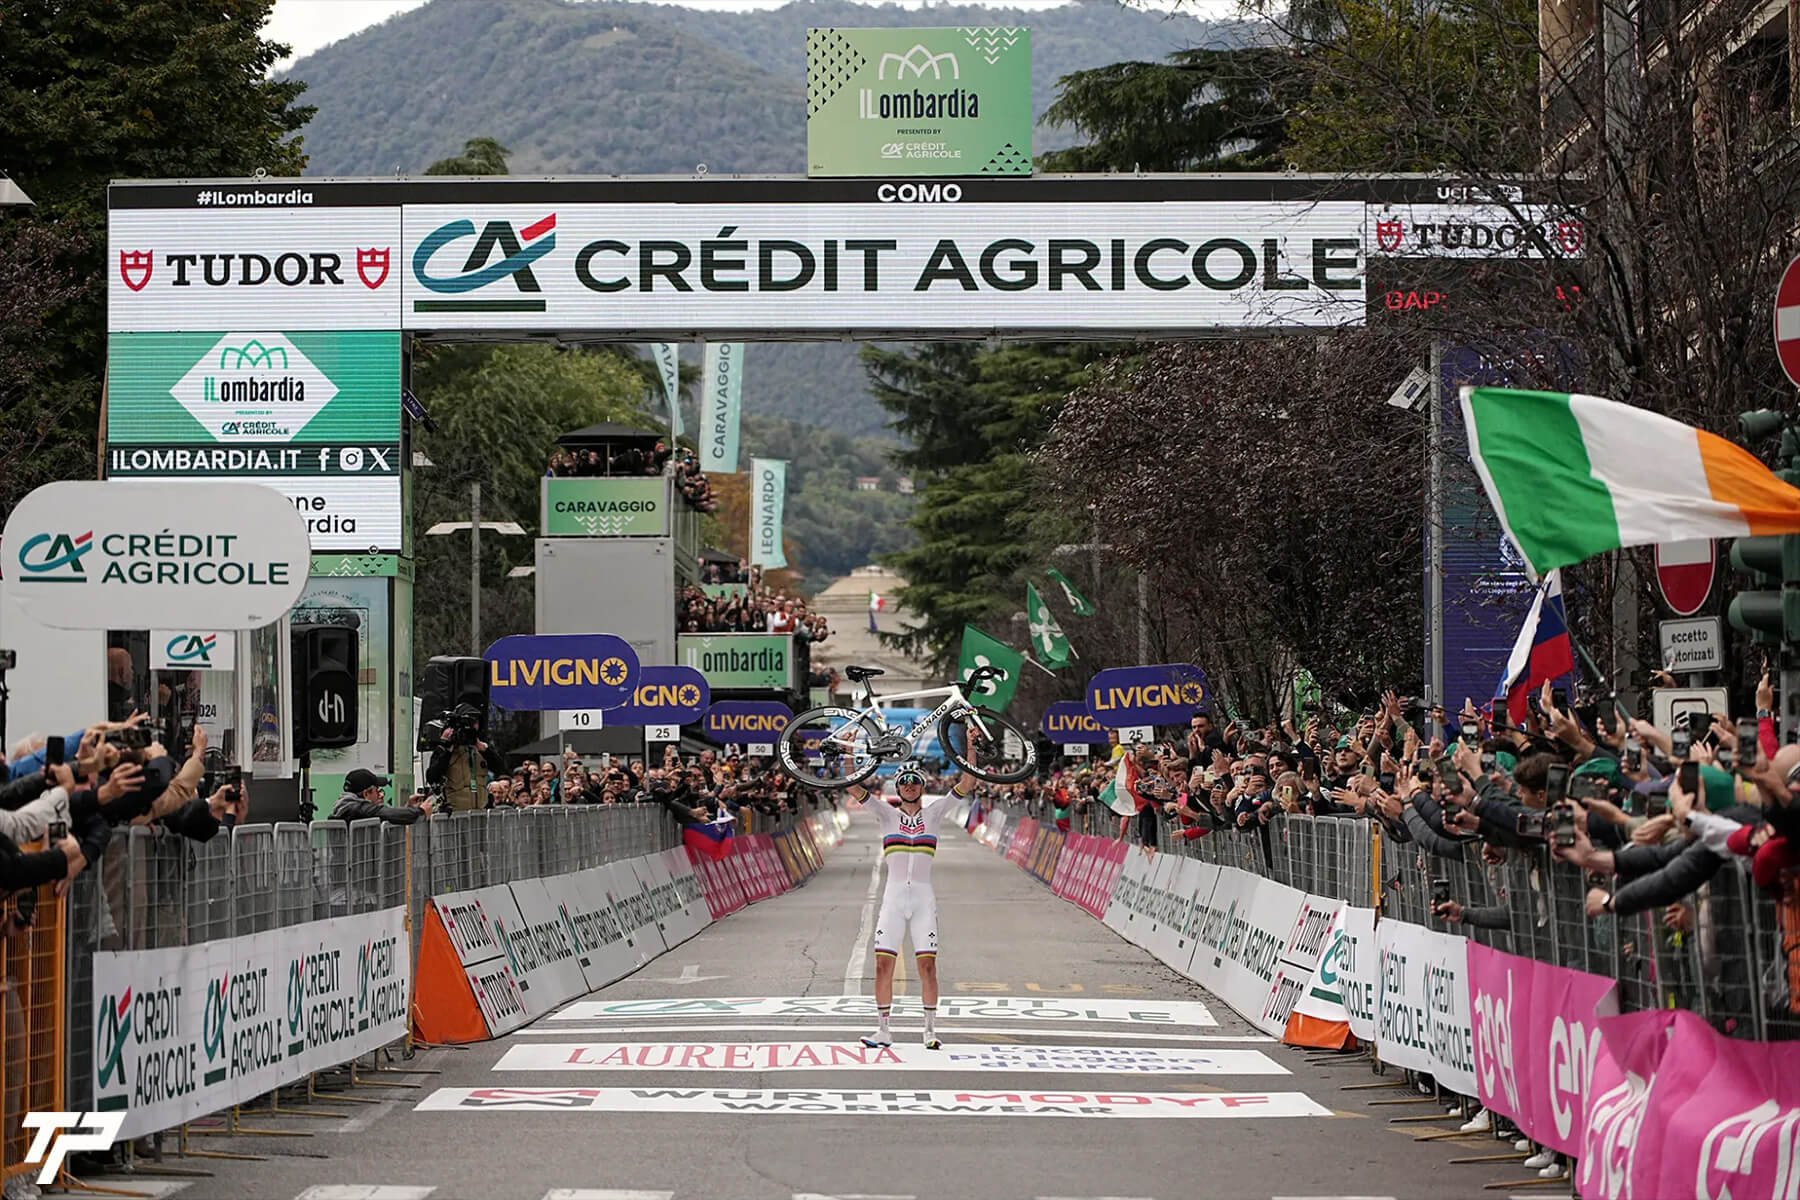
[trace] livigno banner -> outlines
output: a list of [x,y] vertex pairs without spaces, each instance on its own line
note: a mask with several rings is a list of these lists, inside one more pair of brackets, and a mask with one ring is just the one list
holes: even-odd
[[[107,436],[115,473],[151,473],[152,460],[137,462],[128,447],[145,444],[199,447],[239,446],[250,453],[244,460],[213,454],[155,460],[156,473],[214,473],[224,467],[232,474],[328,474],[343,469],[335,462],[317,463],[315,456],[276,448],[292,443],[395,445],[399,440],[400,335],[397,331],[295,332],[250,331],[189,333],[112,333],[108,343]],[[366,462],[358,474],[380,469]]]
[[808,30],[808,174],[814,176],[896,176],[1030,174],[1032,167],[1031,43],[1026,27],[979,27],[846,29],[822,28]]
[[541,533],[544,537],[565,536],[602,537],[621,536],[666,536],[668,532],[667,499],[668,483],[663,477],[585,478],[552,478],[545,479],[542,491]]
[[407,1034],[410,958],[405,906],[178,948],[94,954],[93,1091],[97,1111],[126,1113],[120,1137],[135,1138],[237,1104],[386,1044]]
[[792,639],[789,635],[734,633],[730,634],[685,634],[678,637],[677,653],[680,664],[701,670],[711,690],[786,690],[793,685]]

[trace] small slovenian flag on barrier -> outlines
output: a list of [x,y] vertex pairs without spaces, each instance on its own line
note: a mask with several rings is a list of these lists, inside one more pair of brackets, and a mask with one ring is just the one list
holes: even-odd
[[983,822],[984,815],[981,804],[977,801],[972,801],[965,823],[965,830],[972,834]]
[[1573,667],[1573,649],[1567,625],[1559,570],[1552,570],[1544,577],[1510,655],[1494,697],[1496,705],[1504,703],[1513,725],[1519,725],[1527,715],[1529,693],[1545,682],[1569,673]]
[[683,827],[683,842],[685,847],[697,854],[716,860],[726,857],[729,853],[732,830],[729,822],[712,822],[705,824],[688,825]]

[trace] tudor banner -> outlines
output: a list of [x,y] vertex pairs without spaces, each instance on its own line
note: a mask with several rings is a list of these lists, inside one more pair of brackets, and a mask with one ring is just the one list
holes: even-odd
[[702,469],[709,472],[734,473],[738,470],[744,343],[709,343],[705,346],[700,439]]
[[778,569],[788,566],[783,549],[783,525],[787,464],[786,460],[752,458],[752,480],[750,546],[752,565]]

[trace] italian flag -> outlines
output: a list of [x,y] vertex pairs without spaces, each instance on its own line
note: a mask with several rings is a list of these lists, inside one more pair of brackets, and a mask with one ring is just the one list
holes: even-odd
[[1472,459],[1505,532],[1521,553],[1533,578],[1612,549],[1681,539],[1800,532],[1800,490],[1780,480],[1751,453],[1725,439],[1649,411],[1594,396],[1497,388],[1463,387],[1460,398]]
[[869,593],[869,601],[868,606],[871,613],[883,611],[886,606],[886,599],[871,589]]
[[1099,793],[1097,800],[1121,816],[1133,816],[1143,806],[1134,793],[1138,772],[1133,754],[1127,749],[1118,759],[1114,776]]

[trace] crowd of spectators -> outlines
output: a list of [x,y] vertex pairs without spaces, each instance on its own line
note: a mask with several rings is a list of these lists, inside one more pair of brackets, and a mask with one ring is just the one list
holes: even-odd
[[718,504],[710,482],[694,451],[659,440],[647,448],[629,446],[615,451],[596,448],[559,448],[551,454],[545,473],[548,477],[569,478],[617,476],[654,476],[669,472],[680,492],[693,507],[704,512],[715,512]]
[[768,759],[709,750],[684,758],[669,744],[659,763],[612,759],[592,769],[568,748],[560,765],[549,759],[527,762],[488,783],[488,807],[526,807],[563,804],[664,803],[682,822],[736,821],[747,807],[771,818],[799,810],[804,791]]
[[764,585],[756,568],[752,568],[749,582],[744,584],[742,590],[716,595],[709,594],[703,585],[689,585],[684,588],[679,601],[678,632],[695,633],[748,632],[793,634],[806,646],[825,641],[830,635],[829,623],[822,614],[812,612],[803,597],[782,593]]

